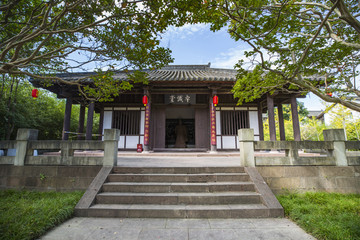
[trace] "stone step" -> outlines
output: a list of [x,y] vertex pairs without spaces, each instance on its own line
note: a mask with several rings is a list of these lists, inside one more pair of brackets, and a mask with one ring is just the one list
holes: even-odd
[[255,168],[246,168],[246,174],[244,168],[234,167],[226,167],[178,168],[138,168],[115,168],[103,167],[75,208],[75,215],[79,217],[132,217],[145,218],[150,217],[157,218],[249,218],[272,217],[283,217],[284,212],[281,206],[266,184],[264,180]]
[[101,192],[96,197],[96,203],[99,204],[163,204],[174,205],[181,204],[207,205],[224,204],[261,204],[261,199],[259,194],[254,192],[232,192],[210,193],[145,193]]
[[167,174],[156,173],[152,174],[109,174],[108,179],[109,182],[223,182],[238,181],[242,182],[245,181],[249,181],[249,176],[245,173],[213,173],[191,174]]
[[163,182],[109,182],[104,184],[102,190],[104,192],[132,192],[155,193],[178,192],[216,192],[239,191],[255,191],[255,185],[251,182],[220,182],[198,183],[181,183]]
[[245,167],[189,167],[163,167],[165,168],[157,167],[145,167],[147,168],[139,167],[114,167],[113,169],[113,173],[132,173],[136,174],[143,173],[141,174],[152,173],[164,173],[162,174],[169,173],[181,173],[186,174],[207,173],[245,173],[244,168]]
[[130,218],[256,218],[277,217],[281,217],[281,215],[272,213],[268,208],[261,204],[212,205],[170,205],[148,204],[95,204],[81,214],[78,210],[78,216],[89,217],[107,217]]

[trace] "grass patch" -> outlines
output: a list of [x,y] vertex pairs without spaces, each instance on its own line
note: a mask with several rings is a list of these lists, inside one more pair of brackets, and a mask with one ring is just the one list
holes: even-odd
[[83,192],[43,192],[8,190],[2,190],[0,193],[0,239],[34,239],[39,237],[45,233],[48,230],[70,218],[73,214],[75,206],[83,194]]
[[312,192],[302,194],[296,193],[291,193],[277,196],[285,211],[285,215],[294,221],[306,231],[319,239],[360,239],[360,194],[342,194],[334,193]]

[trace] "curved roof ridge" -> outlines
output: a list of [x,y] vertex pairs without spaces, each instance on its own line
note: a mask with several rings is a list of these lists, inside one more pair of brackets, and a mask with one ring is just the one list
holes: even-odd
[[204,64],[200,65],[169,65],[165,66],[158,70],[160,70],[191,70],[195,69],[204,70],[210,69],[210,63],[209,63],[205,65]]

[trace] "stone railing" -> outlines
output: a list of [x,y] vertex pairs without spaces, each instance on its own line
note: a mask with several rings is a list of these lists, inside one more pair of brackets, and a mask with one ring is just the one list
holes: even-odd
[[[119,137],[120,133],[118,129],[104,129],[104,141],[94,141],[90,140],[82,141],[79,140],[73,141],[41,140],[37,140],[38,130],[30,129],[19,129],[17,133],[17,139],[14,141],[0,141],[0,150],[4,153],[11,151],[15,152],[15,154],[1,154],[4,155],[13,155],[11,156],[0,156],[0,164],[12,164],[16,166],[33,165],[94,165],[113,166],[117,164],[117,154]],[[81,154],[81,151],[94,151],[99,149],[99,154],[92,156]],[[79,154],[74,154],[76,150]],[[43,154],[36,154],[37,153],[41,153],[46,152]]]
[[[303,166],[308,166],[312,165],[319,166],[343,166],[360,165],[360,145],[360,141],[345,141],[344,129],[332,129],[324,130],[323,133],[325,141],[254,141],[254,133],[253,129],[240,129],[238,133],[239,139],[240,154],[241,166],[274,166],[278,165]],[[353,151],[346,151],[347,149]]]

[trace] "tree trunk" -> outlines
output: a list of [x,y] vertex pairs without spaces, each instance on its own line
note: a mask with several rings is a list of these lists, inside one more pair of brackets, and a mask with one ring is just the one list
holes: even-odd
[[[5,139],[7,140],[11,140],[10,139],[15,127],[15,123],[13,114],[15,109],[15,105],[17,100],[17,93],[19,82],[15,77],[12,77],[12,79],[9,96],[8,100],[8,104],[7,108],[9,113],[8,123],[7,121],[6,135]],[[14,82],[16,82],[15,89],[16,90],[13,90],[14,86]]]

